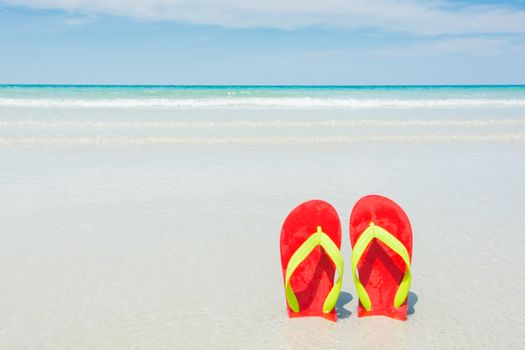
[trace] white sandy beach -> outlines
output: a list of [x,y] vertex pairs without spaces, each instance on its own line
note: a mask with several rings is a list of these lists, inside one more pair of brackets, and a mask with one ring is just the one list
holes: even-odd
[[[472,98],[458,108],[446,95],[437,106],[423,94],[460,94],[423,89],[409,107],[307,107],[294,106],[166,107],[149,105],[148,97],[136,98],[128,108],[120,105],[97,106],[96,88],[45,88],[3,92],[35,96],[33,106],[17,105],[19,96],[0,105],[0,349],[296,349],[300,348],[353,349],[520,349],[525,347],[525,239],[520,231],[525,225],[525,113],[520,92],[500,92],[512,105]],[[351,279],[348,223],[351,209],[359,197],[373,193],[385,195],[399,203],[409,215],[414,229],[413,282],[409,299],[409,320],[402,322],[383,317],[357,319],[357,296]],[[326,200],[338,209],[343,229],[342,250],[346,265],[343,288],[337,307],[340,318],[336,324],[321,318],[287,319],[279,250],[280,228],[285,217],[298,203],[315,198]],[[72,101],[73,105],[47,106],[43,94],[54,94],[54,104]],[[132,94],[123,88],[107,88],[114,93]],[[200,98],[197,102],[212,104],[219,100]],[[394,96],[385,102],[408,103]],[[78,100],[67,100],[71,94],[80,94]],[[178,104],[177,95],[165,101]],[[334,103],[328,96],[323,103]]]
[[[519,230],[525,226],[525,172],[524,143],[504,141],[486,142],[449,141],[445,142],[365,142],[349,144],[248,146],[244,145],[113,145],[42,146],[14,145],[1,147],[0,204],[2,233],[0,237],[0,347],[4,349],[27,349],[320,348],[359,349],[484,348],[519,349],[525,345],[525,271],[523,264],[525,241]],[[380,193],[399,201],[412,220],[415,244],[409,320],[402,322],[382,317],[356,318],[356,295],[348,270],[338,305],[339,320],[336,324],[319,318],[289,320],[286,315],[279,256],[279,229],[287,213],[302,201],[313,198],[326,199],[338,209],[343,224],[343,254],[349,267],[348,217],[357,198],[370,193]]]

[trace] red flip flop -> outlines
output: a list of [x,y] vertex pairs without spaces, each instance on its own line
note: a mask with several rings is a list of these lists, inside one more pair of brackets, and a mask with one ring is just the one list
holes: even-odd
[[[339,218],[335,209],[329,203],[319,200],[312,200],[304,203],[295,208],[287,217],[282,227],[280,242],[281,259],[288,313],[289,317],[320,316],[333,321],[337,319],[335,305],[341,289],[343,270],[343,259],[340,252],[341,240],[341,227]],[[334,282],[336,267],[338,271],[338,279]]]
[[360,199],[353,208],[350,219],[350,238],[352,246],[352,268],[354,280],[359,298],[358,313],[359,317],[375,315],[382,315],[401,320],[407,320],[407,301],[411,278],[411,260],[413,243],[411,226],[408,217],[401,207],[388,198],[377,195],[369,195]]

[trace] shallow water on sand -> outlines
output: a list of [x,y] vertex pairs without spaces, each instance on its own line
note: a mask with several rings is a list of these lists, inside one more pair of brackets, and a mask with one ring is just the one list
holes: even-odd
[[525,86],[434,86],[308,87],[273,87],[247,86],[243,87],[155,86],[34,86],[0,85],[0,145],[35,145],[64,144],[71,145],[116,144],[120,145],[179,144],[279,144],[383,142],[504,141],[525,141]]
[[[525,343],[524,261],[525,241],[518,229],[524,226],[525,171],[524,144],[511,142],[453,142],[433,143],[358,143],[352,144],[245,146],[238,145],[76,146],[5,146],[1,148],[0,203],[2,233],[0,237],[0,277],[4,286],[0,291],[0,348],[76,349],[151,348],[354,348],[521,348]],[[385,194],[402,204],[412,221],[415,241],[409,321],[401,322],[381,317],[357,319],[356,310],[357,296],[347,272],[338,306],[340,320],[335,324],[319,318],[289,320],[286,316],[279,256],[279,228],[288,212],[302,201],[313,198],[327,199],[338,209],[343,225],[343,252],[348,267],[350,254],[347,226],[350,210],[357,199],[368,193]]]

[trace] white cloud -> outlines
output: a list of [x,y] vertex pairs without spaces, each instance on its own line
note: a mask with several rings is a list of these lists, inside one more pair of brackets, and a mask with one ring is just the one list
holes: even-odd
[[128,17],[148,21],[173,20],[185,23],[223,26],[236,28],[257,27],[291,29],[315,26],[320,27],[334,27],[352,29],[371,28],[388,31],[397,31],[420,35],[487,33],[525,33],[525,11],[501,5],[459,5],[451,0],[279,0],[130,0],[3,0],[4,4],[42,9],[61,9],[77,14],[97,14]]
[[390,47],[366,50],[366,53],[372,56],[397,58],[395,57],[416,57],[439,56],[455,55],[474,56],[478,57],[483,56],[502,56],[511,54],[516,55],[525,55],[525,46],[521,43],[515,43],[507,39],[499,38],[451,38],[449,39],[423,41]]

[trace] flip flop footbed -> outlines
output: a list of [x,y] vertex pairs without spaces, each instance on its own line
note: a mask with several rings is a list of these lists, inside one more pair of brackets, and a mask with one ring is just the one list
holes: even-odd
[[[371,310],[367,310],[360,299],[358,307],[358,316],[383,315],[398,319],[405,320],[407,316],[407,297],[399,307],[394,307],[394,299],[408,268],[406,263],[401,256],[379,239],[373,239],[368,245],[357,264],[357,270],[359,279],[369,297],[371,304]],[[376,195],[365,196],[355,204],[350,220],[350,238],[353,249],[355,250],[356,244],[363,233],[369,228],[371,223],[386,231],[397,239],[405,249],[410,260],[412,253],[412,232],[410,223],[407,216],[400,206],[388,198]]]
[[[293,311],[287,301],[287,309],[290,317],[311,316],[321,316],[334,321],[337,317],[334,307],[329,313],[323,312],[323,305],[334,285],[335,265],[333,261],[324,249],[320,246],[316,246],[296,268],[290,278],[290,284],[297,299],[298,307],[298,312]],[[283,277],[286,284],[286,273],[290,260],[296,251],[314,234],[318,231],[318,226],[326,234],[339,250],[341,245],[341,230],[340,221],[336,211],[329,203],[319,200],[311,200],[300,205],[289,214],[282,227],[280,242],[281,260]]]

